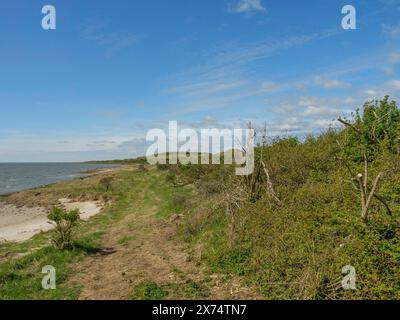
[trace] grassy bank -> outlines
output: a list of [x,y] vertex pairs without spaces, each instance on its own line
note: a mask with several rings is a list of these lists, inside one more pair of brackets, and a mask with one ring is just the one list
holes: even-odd
[[[39,234],[28,241],[17,243],[0,244],[0,299],[116,299],[148,299],[161,298],[166,299],[221,298],[230,298],[231,287],[227,285],[216,276],[210,277],[198,262],[194,253],[187,249],[187,245],[177,234],[176,230],[182,219],[181,214],[190,207],[196,190],[190,185],[178,186],[169,182],[167,171],[161,171],[154,167],[135,166],[131,167],[124,167],[114,172],[60,183],[11,195],[5,200],[23,205],[41,205],[49,208],[60,198],[69,198],[73,200],[102,200],[106,205],[102,213],[85,222],[81,222],[74,234],[74,250],[59,251],[50,244],[51,232]],[[41,270],[44,265],[51,265],[56,268],[57,278],[57,290],[43,290],[41,286],[42,275]],[[100,181],[106,177],[112,178],[108,192]]]
[[[98,254],[102,249],[102,240],[107,230],[111,226],[132,213],[143,201],[151,204],[156,196],[161,205],[157,208],[157,218],[166,218],[171,214],[179,212],[181,204],[175,204],[172,194],[177,192],[176,188],[169,188],[156,170],[145,171],[134,166],[131,170],[121,170],[108,175],[112,180],[111,188],[107,192],[99,182],[104,176],[96,176],[64,182],[11,195],[4,200],[21,205],[40,205],[49,207],[55,204],[59,198],[65,197],[76,200],[103,200],[106,204],[106,209],[99,215],[92,218],[87,222],[82,222],[76,232],[74,249],[70,251],[59,251],[52,247],[49,242],[50,233],[38,234],[31,240],[19,243],[0,244],[0,299],[74,299],[79,296],[80,288],[79,284],[74,286],[68,284],[68,279],[76,273],[76,264],[86,257]],[[57,290],[42,290],[41,285],[41,268],[45,265],[53,265],[57,271]],[[122,245],[130,240],[130,235],[119,234],[117,239]],[[182,195],[190,191],[182,189]]]
[[[386,99],[379,102],[367,103],[362,114],[356,115],[345,129],[328,131],[318,136],[311,136],[300,142],[296,137],[278,138],[262,142],[255,150],[255,171],[250,177],[234,177],[233,168],[218,166],[176,166],[169,169],[176,180],[196,185],[199,195],[197,201],[199,209],[189,209],[181,233],[193,246],[201,251],[201,259],[212,272],[239,275],[247,285],[256,285],[266,299],[400,299],[400,200],[400,145],[400,113],[395,103]],[[351,265],[356,272],[356,290],[344,290],[342,286],[342,268]],[[376,184],[366,218],[361,215],[361,193],[363,183],[367,186],[364,198],[372,193],[371,189]]]

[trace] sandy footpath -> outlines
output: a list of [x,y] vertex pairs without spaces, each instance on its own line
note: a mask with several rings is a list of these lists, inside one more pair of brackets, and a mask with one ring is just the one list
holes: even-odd
[[[21,241],[26,240],[38,233],[51,230],[54,227],[49,222],[47,218],[47,212],[44,208],[38,207],[18,207],[14,205],[0,202],[0,242],[7,241]],[[86,220],[95,215],[101,212],[102,207],[100,202],[93,201],[79,202],[72,202],[68,199],[60,199],[60,203],[66,210],[79,209],[80,213],[81,219]]]

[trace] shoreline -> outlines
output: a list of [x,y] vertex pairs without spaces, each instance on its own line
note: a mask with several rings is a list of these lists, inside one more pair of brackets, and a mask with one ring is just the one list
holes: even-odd
[[[28,240],[35,235],[42,232],[46,232],[52,230],[55,226],[47,219],[48,211],[43,207],[29,207],[25,206],[21,207],[11,204],[7,204],[0,202],[0,243],[17,242]],[[100,213],[103,208],[103,204],[94,201],[74,202],[69,199],[60,199],[59,202],[60,207],[62,207],[66,210],[71,210],[78,209],[80,213],[80,218],[85,221],[91,217]]]
[[[26,189],[6,194],[0,195],[0,243],[19,242],[28,240],[38,233],[45,232],[53,229],[53,225],[48,221],[47,216],[51,208],[55,206],[62,207],[67,210],[79,209],[81,218],[84,221],[95,215],[101,213],[108,201],[100,196],[91,196],[89,193],[89,188],[97,184],[103,175],[112,175],[122,170],[132,169],[135,166],[125,166],[121,165],[105,168],[100,168],[92,170],[84,176],[76,177],[41,186]],[[83,186],[83,193],[76,196],[70,192],[82,187],[85,183],[88,187]],[[44,195],[43,201],[36,203],[35,199]]]
[[122,167],[125,167],[122,165],[109,165],[110,167],[99,168],[95,169],[91,169],[80,171],[76,173],[72,173],[73,177],[61,179],[57,181],[49,183],[46,183],[23,189],[9,192],[7,193],[0,193],[0,203],[6,198],[14,194],[23,192],[30,191],[41,188],[43,188],[55,185],[64,182],[71,181],[88,178],[95,175],[110,173]]

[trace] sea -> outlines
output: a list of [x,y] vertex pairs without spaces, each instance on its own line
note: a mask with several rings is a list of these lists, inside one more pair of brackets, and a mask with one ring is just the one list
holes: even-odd
[[0,195],[3,195],[36,187],[42,186],[65,180],[88,176],[89,174],[85,173],[86,171],[104,168],[116,167],[114,165],[79,163],[0,163]]

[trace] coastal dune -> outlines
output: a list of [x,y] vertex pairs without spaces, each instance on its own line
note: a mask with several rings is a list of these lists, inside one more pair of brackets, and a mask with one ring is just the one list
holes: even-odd
[[[48,221],[47,217],[48,211],[42,207],[29,207],[25,206],[19,207],[15,205],[0,202],[0,242],[17,241],[24,241],[41,232],[45,232],[51,230],[54,226]],[[77,209],[79,210],[81,219],[86,220],[95,215],[101,212],[102,206],[100,202],[96,201],[73,202],[68,199],[60,199],[60,205],[68,210]]]

